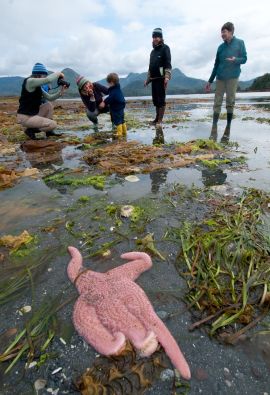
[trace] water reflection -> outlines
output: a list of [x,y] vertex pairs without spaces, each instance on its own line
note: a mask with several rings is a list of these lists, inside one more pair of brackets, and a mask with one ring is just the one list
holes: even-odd
[[210,187],[208,186],[220,185],[224,184],[226,180],[227,176],[227,174],[221,169],[206,169],[202,170],[202,181],[205,186]]
[[152,193],[158,193],[161,185],[166,183],[168,171],[167,169],[159,169],[161,170],[157,170],[151,173],[150,172],[151,185],[151,189]]
[[156,134],[154,138],[153,139],[153,145],[158,144],[164,144],[165,142],[164,136],[163,129],[161,125],[156,125]]
[[62,152],[62,148],[63,148],[61,144],[57,142],[53,142],[44,140],[45,141],[39,141],[34,144],[31,142],[26,142],[21,145],[22,150],[25,152],[26,159],[30,162],[31,166],[37,168],[42,171],[50,168],[55,170],[57,167],[61,167],[63,164]]
[[[167,179],[168,170],[166,169],[160,169],[150,173],[151,185],[151,189],[152,193],[158,193],[161,185],[165,183]],[[164,144],[165,142],[163,129],[161,125],[156,125],[156,134],[154,138],[153,139],[153,145],[158,144]]]

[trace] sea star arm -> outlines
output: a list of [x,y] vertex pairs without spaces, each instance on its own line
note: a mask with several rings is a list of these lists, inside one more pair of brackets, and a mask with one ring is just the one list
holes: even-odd
[[122,350],[125,345],[126,339],[123,333],[119,332],[112,334],[105,328],[99,319],[97,315],[94,307],[90,305],[83,297],[80,297],[76,303],[73,314],[73,319],[74,325],[79,334],[84,338],[86,342],[90,344],[100,353],[104,355],[113,355],[118,353]]
[[145,253],[141,252],[129,252],[121,255],[121,258],[130,260],[130,262],[113,269],[108,272],[109,273],[114,276],[124,278],[122,277],[128,278],[132,280],[136,280],[142,272],[143,272],[151,268],[152,264],[152,261],[149,255]]
[[70,246],[69,245],[68,250],[71,256],[71,259],[68,265],[67,271],[69,279],[72,281],[70,282],[74,282],[79,273],[82,268],[82,263],[83,261],[82,256],[78,249],[74,247]]
[[188,380],[191,378],[191,375],[189,366],[176,341],[170,332],[161,320],[156,316],[153,318],[150,326],[147,322],[148,329],[149,327],[156,335],[158,340],[163,347],[170,360],[180,373],[182,377]]

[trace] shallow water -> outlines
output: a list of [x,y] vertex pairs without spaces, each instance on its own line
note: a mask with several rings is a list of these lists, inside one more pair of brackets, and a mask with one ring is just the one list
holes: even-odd
[[[42,226],[51,225],[55,218],[65,221],[70,220],[66,210],[73,205],[80,196],[84,195],[120,204],[132,203],[147,195],[158,200],[159,194],[168,184],[179,183],[188,187],[223,186],[226,194],[247,187],[252,187],[270,191],[269,163],[270,139],[270,123],[257,123],[256,118],[269,118],[270,98],[267,93],[261,95],[239,94],[235,112],[236,117],[233,121],[230,140],[239,144],[235,149],[238,153],[247,157],[247,165],[237,170],[223,167],[215,170],[203,169],[198,165],[180,169],[160,170],[151,174],[137,174],[140,182],[132,183],[126,181],[124,177],[110,176],[103,192],[91,187],[83,187],[72,190],[64,186],[56,188],[47,186],[41,177],[35,180],[28,178],[22,179],[12,188],[0,191],[1,198],[0,217],[0,234],[17,234],[25,229],[33,233]],[[169,320],[168,325],[175,334],[193,368],[202,368],[208,372],[208,379],[193,378],[190,394],[262,394],[270,389],[268,374],[269,357],[264,352],[270,344],[270,337],[241,345],[237,349],[223,346],[211,340],[202,332],[185,333],[182,338],[182,332],[190,320],[190,313],[186,311],[176,320]],[[146,144],[152,144],[158,140],[167,143],[175,141],[182,142],[200,138],[208,138],[210,133],[213,95],[199,95],[180,96],[188,101],[184,103],[169,101],[162,132],[148,126],[146,122],[153,118],[154,113],[152,105],[145,97],[132,104],[132,109],[127,106],[127,115],[143,121],[143,127],[130,128],[128,132],[128,140],[136,140]],[[57,234],[44,235],[43,245],[59,248],[59,252],[51,264],[53,274],[45,273],[36,285],[41,294],[54,293],[61,288],[66,279],[65,271],[68,258],[60,255],[61,248],[70,242],[69,238],[62,229]],[[34,162],[27,153],[22,154],[26,165],[39,168],[42,172],[81,167],[89,168],[82,158],[84,152],[72,145],[66,147],[49,163]],[[157,291],[166,288],[182,287],[183,283],[173,267],[163,262],[157,262],[154,270],[139,281],[144,289],[155,295]],[[51,363],[48,374],[62,363],[69,373],[77,369],[81,373],[95,357],[83,343],[76,338],[74,349],[62,352],[60,362]],[[156,310],[176,311],[183,308],[183,304],[169,298],[166,302],[153,296],[152,300]],[[7,320],[14,324],[19,319],[16,311],[22,304],[31,303],[30,295],[27,295],[13,305]],[[158,384],[147,393],[154,395],[169,395],[171,390],[171,382]],[[101,115],[100,120],[100,127],[103,131],[110,129],[110,121],[108,115]],[[91,229],[91,217],[77,218],[85,229]],[[81,137],[93,132],[91,126],[89,130],[73,132],[71,128],[66,133]],[[191,218],[195,221],[203,214],[193,211],[192,206],[186,208]],[[220,140],[226,122],[220,119],[218,141]],[[167,226],[166,218],[161,216],[160,228]],[[97,271],[102,263],[94,260],[92,264]],[[103,262],[103,270],[110,267],[111,260]],[[177,122],[178,119],[187,118],[185,122]],[[71,306],[67,315],[70,322]],[[254,118],[245,121],[246,116]],[[55,280],[53,284],[50,275]],[[155,233],[159,232],[158,225]]]

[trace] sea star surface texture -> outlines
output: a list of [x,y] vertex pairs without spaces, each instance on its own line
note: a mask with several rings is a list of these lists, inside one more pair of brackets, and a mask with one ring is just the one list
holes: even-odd
[[121,255],[121,258],[129,260],[129,262],[104,273],[95,272],[84,268],[81,253],[74,247],[68,247],[71,258],[67,270],[69,278],[76,286],[80,295],[74,306],[73,317],[74,326],[80,335],[100,353],[106,355],[117,355],[124,349],[126,340],[129,340],[142,356],[148,356],[155,352],[159,342],[164,348],[171,361],[185,379],[189,379],[191,375],[189,367],[175,340],[167,328],[155,312],[145,293],[135,282],[141,273],[151,268],[152,264],[151,258],[144,252],[129,252]]

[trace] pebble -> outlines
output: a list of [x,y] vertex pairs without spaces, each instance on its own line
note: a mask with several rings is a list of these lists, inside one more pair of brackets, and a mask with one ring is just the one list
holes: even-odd
[[224,374],[226,377],[231,376],[230,371],[229,369],[225,367],[224,370]]
[[38,364],[36,363],[38,362],[34,361],[32,362],[27,366],[27,365],[26,363],[26,367],[28,367],[28,369],[30,369],[36,366]]
[[167,316],[169,315],[166,311],[157,311],[157,314],[160,319],[164,320],[169,317]]
[[163,381],[171,381],[174,377],[174,371],[170,369],[166,369],[161,372],[160,379]]
[[56,369],[51,373],[53,375],[57,373],[62,370],[62,367],[60,367]]

